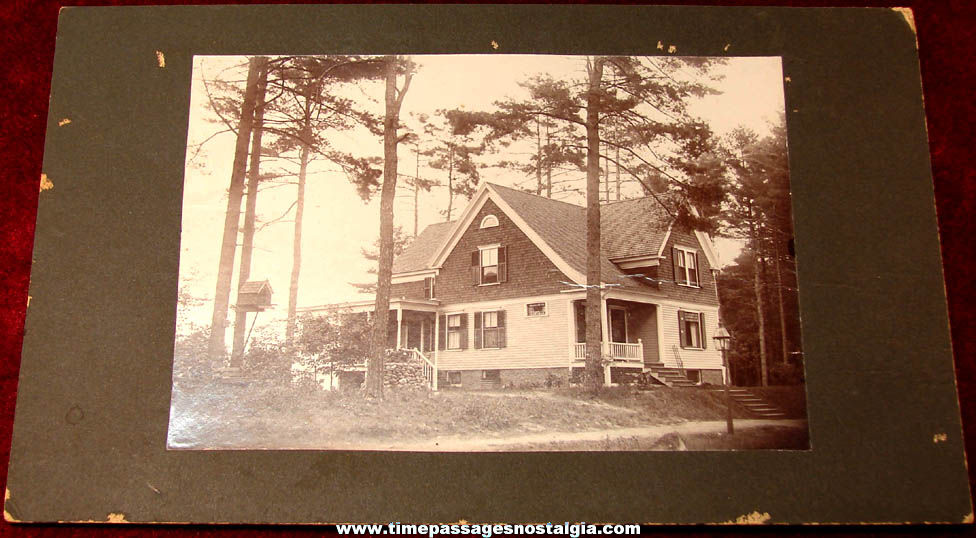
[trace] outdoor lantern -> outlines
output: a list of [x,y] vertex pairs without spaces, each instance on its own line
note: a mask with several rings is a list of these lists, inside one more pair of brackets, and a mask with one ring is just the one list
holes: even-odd
[[728,331],[724,326],[719,326],[713,338],[716,344],[717,349],[723,352],[727,351],[730,347],[732,337]]

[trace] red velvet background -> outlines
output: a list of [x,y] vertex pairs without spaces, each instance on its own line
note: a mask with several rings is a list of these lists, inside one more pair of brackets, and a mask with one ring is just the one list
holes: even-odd
[[[935,1],[799,1],[787,2],[714,0],[708,4],[737,5],[853,6],[910,6],[915,10],[927,119],[958,384],[968,453],[976,454],[976,296],[970,270],[976,258],[975,220],[971,215],[976,206],[976,157],[973,152],[976,66],[976,3],[971,0]],[[0,23],[4,30],[0,39],[0,79],[5,96],[0,102],[0,239],[0,481],[5,483],[30,270],[30,264],[58,10],[66,5],[163,4],[186,2],[8,0],[0,6]],[[198,536],[322,534],[323,528],[160,527],[142,526],[57,526],[13,525],[0,521],[0,536]],[[974,526],[911,528],[832,529],[831,534],[930,534],[976,536]],[[827,529],[779,529],[776,534],[820,534]],[[728,529],[721,534],[771,535],[770,531]],[[705,534],[697,529],[669,529],[684,535]],[[970,468],[970,483],[976,485],[976,468]]]

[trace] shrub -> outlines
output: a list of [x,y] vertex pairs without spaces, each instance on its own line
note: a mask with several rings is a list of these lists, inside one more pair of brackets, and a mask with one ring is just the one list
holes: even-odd
[[290,381],[291,366],[297,358],[286,350],[282,343],[273,341],[252,341],[245,352],[243,362],[243,370],[249,378],[277,381]]
[[209,358],[209,331],[204,327],[197,325],[190,325],[188,329],[177,333],[174,345],[174,378],[180,381],[206,381],[211,379],[215,368],[223,365],[222,363],[216,364]]
[[777,385],[797,385],[804,383],[804,375],[802,363],[794,362],[785,363],[775,362],[769,366],[769,376],[770,384]]
[[563,377],[549,373],[545,380],[545,386],[548,388],[558,388],[563,386]]

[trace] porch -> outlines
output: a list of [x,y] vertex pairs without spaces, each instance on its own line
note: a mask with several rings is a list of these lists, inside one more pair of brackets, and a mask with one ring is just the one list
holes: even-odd
[[[636,367],[644,368],[644,361],[643,342],[639,338],[637,343],[612,342],[602,341],[602,355],[611,357],[613,360],[613,366]],[[586,343],[575,343],[573,347],[573,361],[575,366],[579,366],[579,363],[585,362],[586,354]]]
[[[655,364],[659,362],[659,308],[655,304],[617,299],[604,297],[601,301],[601,355],[612,359],[610,366],[617,368],[643,368],[648,364]],[[574,300],[573,305],[573,333],[575,337],[569,351],[570,367],[582,367],[586,357],[584,300]]]
[[[439,302],[434,300],[410,299],[402,298],[390,298],[390,306],[387,322],[387,351],[402,350],[410,353],[413,359],[422,362],[424,375],[430,387],[437,391],[437,371],[435,351],[438,318],[436,314]],[[301,308],[299,312],[314,314],[320,312],[329,312],[338,313],[344,316],[363,316],[367,319],[372,319],[375,306],[374,299]],[[355,367],[365,372],[366,360],[364,356],[361,362]]]

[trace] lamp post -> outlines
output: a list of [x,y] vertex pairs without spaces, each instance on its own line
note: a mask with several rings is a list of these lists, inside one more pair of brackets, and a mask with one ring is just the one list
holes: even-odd
[[734,434],[734,430],[732,412],[732,402],[730,389],[731,379],[730,367],[727,357],[727,352],[730,348],[732,337],[728,331],[724,326],[719,326],[713,338],[717,348],[721,351],[723,363],[726,371],[725,380],[725,391],[727,407],[727,430],[730,435]]

